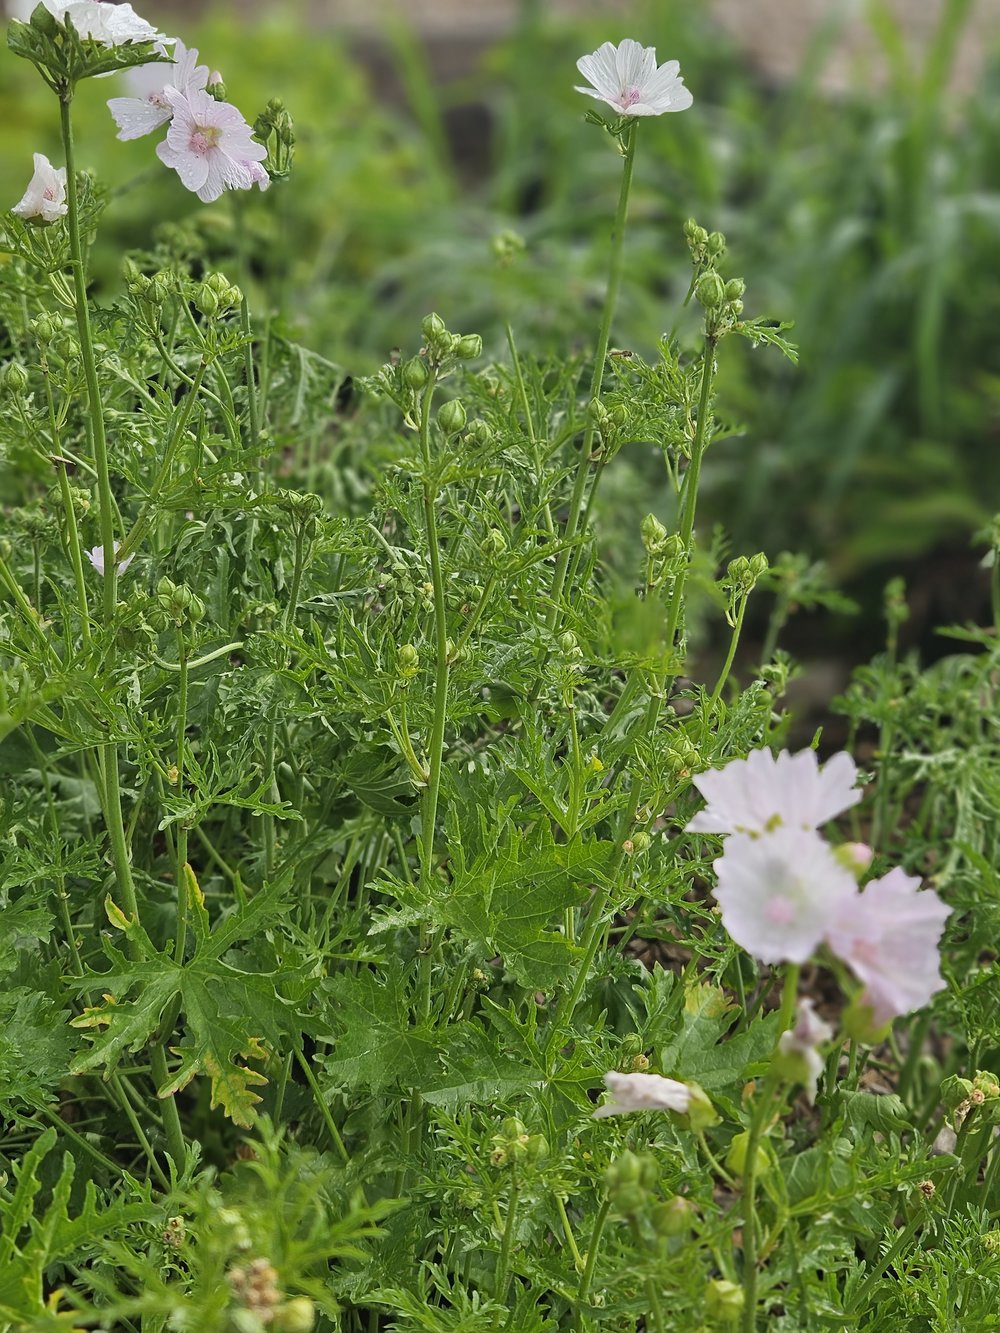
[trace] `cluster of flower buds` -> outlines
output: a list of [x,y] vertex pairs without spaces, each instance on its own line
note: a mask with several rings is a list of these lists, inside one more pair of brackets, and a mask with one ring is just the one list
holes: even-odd
[[[285,179],[290,175],[296,140],[292,118],[281,99],[270,99],[264,111],[254,121],[254,135],[267,149],[267,156],[264,165],[272,181]],[[216,85],[221,88],[224,98],[224,85]],[[208,90],[219,96],[214,88]]]
[[957,1075],[950,1076],[941,1084],[941,1099],[950,1116],[954,1128],[958,1130],[969,1115],[976,1112],[982,1120],[994,1125],[1000,1123],[1000,1083],[994,1073],[978,1070],[971,1080]]
[[689,218],[683,228],[691,256],[694,273],[692,290],[695,297],[705,312],[707,334],[716,341],[737,323],[743,311],[743,302],[746,286],[742,278],[724,279],[718,271],[718,266],[726,250],[726,237],[719,231],[710,232]]
[[545,1136],[541,1134],[529,1134],[523,1122],[513,1116],[504,1120],[498,1133],[492,1136],[491,1142],[490,1163],[496,1167],[511,1166],[539,1162],[548,1155],[549,1147]]
[[165,628],[171,621],[178,629],[186,624],[195,625],[204,619],[206,609],[204,603],[190,588],[183,584],[176,584],[165,576],[158,580],[153,610],[149,618],[156,628]]

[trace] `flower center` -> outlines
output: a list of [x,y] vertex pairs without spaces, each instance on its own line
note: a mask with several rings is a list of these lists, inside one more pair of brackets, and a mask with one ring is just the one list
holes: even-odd
[[189,142],[189,149],[195,153],[204,154],[216,146],[221,135],[221,130],[213,126],[200,126],[196,125],[191,134]]
[[633,85],[622,90],[619,100],[619,104],[623,110],[633,106],[641,100],[641,92],[637,86]]
[[780,896],[769,899],[765,911],[765,915],[770,922],[777,925],[787,925],[794,920],[796,909],[795,904],[788,899]]

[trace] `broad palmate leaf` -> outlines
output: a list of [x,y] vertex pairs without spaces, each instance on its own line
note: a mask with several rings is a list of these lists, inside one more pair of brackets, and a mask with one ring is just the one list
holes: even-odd
[[191,868],[186,866],[185,889],[197,943],[192,958],[179,964],[171,951],[159,952],[139,923],[128,920],[110,900],[105,904],[109,920],[126,935],[137,957],[129,958],[107,940],[104,945],[113,969],[70,982],[78,989],[102,990],[105,1003],[85,1009],[73,1025],[94,1031],[93,1044],[73,1062],[72,1072],[81,1073],[100,1067],[112,1070],[124,1054],[138,1050],[150,1040],[168,1011],[179,1010],[186,1032],[179,1046],[170,1048],[181,1058],[167,1083],[158,1089],[160,1097],[168,1097],[188,1084],[199,1073],[211,1079],[211,1101],[237,1124],[250,1127],[259,1098],[252,1088],[267,1080],[244,1062],[263,1059],[287,1035],[300,1030],[293,1007],[278,994],[275,975],[243,971],[225,960],[226,953],[239,941],[254,938],[274,916],[284,885],[270,885],[210,931],[203,896]]

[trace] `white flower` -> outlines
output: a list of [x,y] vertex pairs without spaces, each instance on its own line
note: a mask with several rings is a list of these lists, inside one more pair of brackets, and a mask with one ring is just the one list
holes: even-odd
[[619,46],[607,41],[593,53],[582,57],[577,62],[577,67],[593,87],[575,87],[580,92],[607,103],[620,113],[631,116],[649,116],[684,110],[692,105],[693,99],[679,74],[679,64],[675,59],[657,67],[655,48],[645,48],[634,39],[624,39]]
[[[105,570],[104,546],[99,544],[84,553],[99,575],[104,576]],[[117,575],[122,575],[134,559],[134,554],[128,556],[117,565]],[[121,545],[116,544],[115,551],[117,555]]]
[[[179,39],[174,44],[173,63],[149,63],[124,72],[131,96],[108,99],[108,107],[119,129],[117,139],[124,141],[142,137],[170,121],[174,113],[165,93],[168,86],[186,96],[206,88],[209,74],[208,66],[197,64],[198,49],[189,49]],[[157,44],[160,54],[168,54],[162,44]]]
[[39,0],[7,0],[6,11],[8,17],[25,23],[29,22],[32,13]]
[[10,211],[25,220],[37,218],[46,223],[51,223],[68,212],[66,200],[66,168],[54,168],[48,158],[42,154],[33,154],[34,174],[23,197]]
[[863,793],[854,786],[858,772],[850,756],[843,752],[836,754],[820,769],[814,752],[810,748],[793,756],[784,750],[776,757],[767,749],[753,751],[745,760],[733,760],[720,770],[701,774],[692,781],[708,803],[686,826],[691,831],[721,833],[760,833],[780,827],[815,830],[860,800]]
[[812,830],[781,826],[758,837],[736,832],[729,838],[724,855],[713,863],[717,876],[715,895],[723,922],[733,940],[761,961],[802,963],[808,960],[857,890],[853,877],[838,861],[830,847]]
[[813,1003],[809,998],[799,999],[796,1026],[780,1035],[778,1046],[780,1054],[785,1057],[789,1074],[804,1085],[810,1104],[814,1103],[818,1079],[825,1063],[818,1049],[833,1038],[833,1028],[816,1014]]
[[68,20],[79,35],[110,47],[140,42],[169,42],[175,40],[166,36],[137,14],[129,3],[109,3],[104,0],[44,0],[45,6],[59,22],[64,23]]
[[259,165],[267,156],[266,148],[252,139],[252,130],[238,110],[229,104],[217,102],[205,91],[194,91],[188,96],[168,86],[163,92],[174,114],[165,140],[157,146],[157,154],[166,165],[176,170],[183,184],[204,202],[216,200],[226,188],[245,189],[257,184],[265,188],[266,171]]
[[611,1095],[611,1100],[600,1106],[593,1113],[593,1119],[646,1110],[671,1110],[682,1114],[688,1112],[691,1096],[690,1089],[683,1083],[654,1074],[640,1073],[625,1074],[612,1071],[605,1074],[604,1081]]
[[932,890],[920,891],[920,880],[897,867],[843,903],[826,935],[832,951],[852,968],[865,987],[861,1001],[871,1007],[875,1027],[883,1027],[896,1017],[924,1006],[942,986],[938,943],[950,910]]

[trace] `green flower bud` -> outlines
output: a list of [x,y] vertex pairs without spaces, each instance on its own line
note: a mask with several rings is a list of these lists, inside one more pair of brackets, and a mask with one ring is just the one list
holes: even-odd
[[716,258],[720,257],[724,253],[726,246],[726,239],[723,233],[719,231],[712,231],[707,238],[707,248],[710,255]]
[[208,84],[206,90],[217,102],[224,102],[227,100],[227,88],[225,83],[220,79]]
[[397,664],[400,675],[405,679],[412,678],[417,672],[419,668],[419,655],[415,646],[411,644],[405,644],[399,650],[397,656]]
[[31,329],[37,342],[43,346],[51,341],[56,335],[58,327],[49,315],[42,313],[31,322]]
[[464,438],[470,446],[482,448],[490,447],[494,440],[494,433],[491,427],[484,421],[476,419],[470,424]]
[[974,1086],[971,1080],[956,1075],[952,1075],[945,1079],[940,1086],[940,1094],[941,1100],[946,1109],[950,1111],[968,1100]]
[[739,1321],[742,1316],[745,1302],[743,1289],[739,1284],[725,1279],[712,1279],[708,1285],[705,1298],[706,1312],[711,1319],[731,1324]]
[[425,386],[429,377],[429,371],[425,361],[420,356],[413,356],[402,367],[402,378],[405,385],[411,389],[417,390]]
[[972,1081],[973,1090],[981,1092],[986,1100],[993,1100],[1000,1096],[1000,1085],[995,1074],[990,1072],[978,1070],[975,1074]]
[[315,1326],[316,1312],[312,1301],[305,1297],[298,1297],[285,1302],[275,1310],[271,1326],[275,1333],[310,1333]]
[[732,278],[725,283],[725,301],[730,302],[740,300],[744,294],[746,289],[746,285],[744,280],[740,278]]
[[[745,1174],[747,1166],[747,1156],[749,1149],[749,1131],[742,1131],[733,1137],[725,1159],[725,1164],[733,1174],[742,1178]],[[771,1166],[770,1157],[763,1144],[759,1142],[756,1149],[756,1160],[755,1171],[758,1178],[766,1175]]]
[[448,435],[453,435],[462,430],[466,423],[467,417],[466,411],[460,400],[454,399],[442,404],[437,413],[437,419],[440,426]]
[[447,331],[443,319],[434,312],[424,317],[421,323],[421,331],[426,341],[439,341]]
[[640,525],[640,530],[644,547],[649,554],[655,554],[662,550],[663,544],[668,536],[667,528],[650,512],[643,519]]
[[0,388],[14,397],[19,397],[27,387],[29,380],[28,372],[21,364],[15,361],[10,361],[0,369]]
[[194,303],[197,309],[207,318],[211,318],[218,314],[221,302],[218,295],[207,282],[199,285],[194,296]]
[[490,556],[496,557],[505,553],[507,549],[507,541],[503,534],[499,529],[491,528],[485,535],[484,545],[487,552]]
[[718,310],[725,302],[725,288],[721,277],[713,270],[707,270],[698,280],[695,287],[695,296],[699,303],[707,310]]
[[656,1234],[662,1237],[669,1237],[687,1234],[694,1222],[697,1210],[693,1202],[680,1196],[675,1196],[669,1200],[655,1205],[650,1211],[650,1220]]
[[478,358],[482,352],[482,337],[476,333],[460,337],[454,347],[455,356],[463,360],[470,360]]

